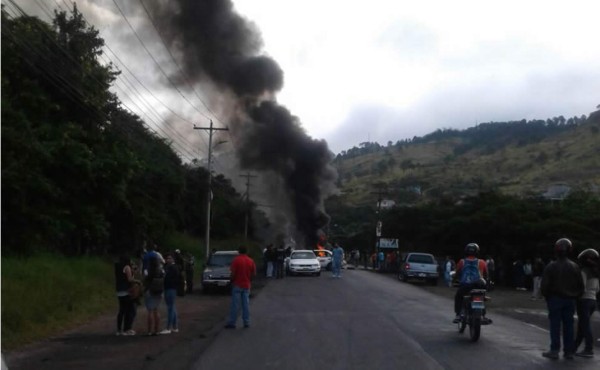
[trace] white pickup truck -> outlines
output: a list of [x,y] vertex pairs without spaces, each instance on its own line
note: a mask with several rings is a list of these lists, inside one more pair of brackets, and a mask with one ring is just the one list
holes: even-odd
[[398,276],[398,280],[402,281],[406,281],[410,279],[414,279],[426,281],[433,285],[437,285],[439,274],[439,266],[436,260],[432,254],[412,252],[407,254],[405,258],[400,265]]

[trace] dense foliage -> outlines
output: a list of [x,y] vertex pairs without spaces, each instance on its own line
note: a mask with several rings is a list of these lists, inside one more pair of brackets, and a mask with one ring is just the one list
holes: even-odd
[[[207,170],[193,164],[184,164],[168,141],[156,135],[139,118],[121,107],[117,97],[108,90],[118,73],[112,65],[103,65],[97,61],[104,42],[93,27],[88,27],[76,7],[72,14],[56,13],[53,25],[48,24],[35,17],[11,17],[2,10],[2,254],[27,254],[39,250],[51,250],[73,255],[115,253],[137,249],[147,240],[161,241],[174,231],[203,236],[206,223],[206,196]],[[215,229],[212,235],[217,238],[243,232],[245,205],[228,180],[218,176],[213,183]]]
[[455,202],[447,199],[411,207],[397,207],[382,211],[379,217],[373,209],[348,207],[338,203],[333,198],[328,204],[328,209],[332,210],[332,218],[336,223],[336,230],[353,232],[341,232],[335,236],[347,249],[356,248],[371,252],[375,250],[375,225],[378,218],[383,222],[382,237],[399,239],[400,252],[425,251],[441,256],[448,255],[461,258],[463,246],[470,242],[477,242],[481,246],[483,255],[489,254],[507,262],[519,258],[532,258],[538,255],[544,258],[552,258],[554,241],[564,236],[572,240],[577,252],[587,248],[597,248],[600,237],[600,199],[592,194],[576,192],[564,200],[551,202],[543,199],[523,199],[490,192]]

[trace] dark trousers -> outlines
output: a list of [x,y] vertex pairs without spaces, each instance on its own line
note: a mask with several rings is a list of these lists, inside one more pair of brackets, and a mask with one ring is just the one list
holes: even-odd
[[592,353],[594,344],[591,326],[591,317],[595,310],[596,306],[596,300],[592,299],[579,299],[576,306],[578,319],[577,333],[575,343],[574,351],[576,351],[583,341],[585,340],[585,344],[584,351]]
[[126,296],[118,297],[119,301],[119,311],[117,317],[117,331],[127,331],[132,329],[133,322],[136,315],[136,307],[134,302],[129,295]]
[[561,348],[561,327],[562,325],[563,347],[564,354],[573,354],[575,350],[574,341],[574,316],[576,304],[576,299],[572,298],[567,298],[555,296],[551,296],[547,298],[548,315],[550,323],[550,335],[551,341],[550,350],[553,352],[559,352]]

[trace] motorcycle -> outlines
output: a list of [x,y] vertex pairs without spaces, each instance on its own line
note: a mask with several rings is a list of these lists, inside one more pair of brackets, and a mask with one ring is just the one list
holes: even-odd
[[480,338],[481,328],[482,325],[488,325],[492,323],[490,319],[488,319],[484,316],[485,310],[485,302],[490,299],[486,294],[486,289],[472,289],[469,294],[464,296],[463,303],[463,309],[460,320],[458,324],[459,333],[463,333],[468,325],[471,342],[475,342]]
[[[485,302],[490,300],[491,298],[486,295],[487,290],[482,288],[475,288],[470,290],[467,294],[463,296],[463,305],[462,310],[458,324],[458,329],[460,334],[464,333],[467,326],[469,327],[470,340],[475,343],[480,337],[482,325],[489,325],[493,321],[485,317],[486,310],[485,307]],[[458,282],[454,281],[452,286],[458,286]],[[481,286],[486,286],[486,284],[482,282]],[[454,278],[453,270],[451,274]]]

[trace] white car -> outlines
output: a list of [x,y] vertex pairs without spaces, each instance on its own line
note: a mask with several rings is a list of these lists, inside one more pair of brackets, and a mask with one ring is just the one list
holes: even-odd
[[287,270],[289,275],[302,274],[310,274],[318,276],[320,275],[321,265],[315,254],[312,250],[295,250],[292,251],[287,264]]
[[[324,249],[316,249],[318,250],[313,250],[319,261],[322,269],[327,269],[325,270],[331,271],[332,265],[332,255],[333,255],[332,251]],[[342,269],[346,269],[347,268],[347,264],[345,258],[342,261]]]
[[331,270],[332,264],[332,253],[330,250],[320,249],[316,249],[318,250],[313,250],[319,262],[322,269]]

